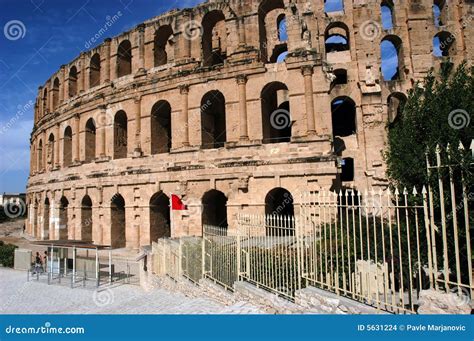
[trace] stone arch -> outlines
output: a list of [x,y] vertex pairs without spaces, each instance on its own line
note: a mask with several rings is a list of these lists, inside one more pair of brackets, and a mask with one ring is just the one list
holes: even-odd
[[45,240],[49,240],[51,236],[50,231],[50,201],[47,195],[43,203],[43,232],[42,239]]
[[345,23],[341,22],[331,22],[326,28],[324,38],[325,36],[325,51],[326,53],[346,51],[350,50],[349,29]]
[[121,195],[117,193],[111,199],[110,210],[111,208],[111,246],[114,248],[121,248],[126,247],[126,223],[125,204],[125,200]]
[[168,196],[161,191],[159,191],[153,195],[150,199],[149,205],[150,223],[150,242],[156,242],[160,238],[171,237],[170,205],[170,200]]
[[272,143],[289,142],[291,139],[291,130],[292,126],[291,115],[289,100],[289,91],[286,85],[280,82],[271,82],[264,87],[261,92],[262,127],[263,129],[263,143]]
[[72,66],[69,71],[68,84],[69,97],[73,97],[77,95],[77,84],[78,74],[76,66]]
[[51,168],[54,168],[55,162],[55,143],[57,143],[55,137],[53,133],[50,133],[48,140],[47,157],[47,161]]
[[382,26],[384,30],[392,29],[394,25],[394,5],[393,0],[382,0],[381,3],[381,12]]
[[387,97],[388,115],[388,123],[391,124],[398,120],[401,116],[405,104],[406,104],[407,100],[407,96],[404,94],[400,92],[393,92]]
[[203,16],[202,23],[203,32],[202,37],[203,66],[212,66],[225,63],[223,62],[227,57],[227,32],[224,13],[220,10],[212,10]]
[[164,100],[161,100],[154,104],[151,110],[151,154],[155,154],[166,153],[171,150],[172,142],[172,133],[171,126],[172,122],[171,117],[171,108],[170,103]]
[[43,161],[44,163],[43,156],[43,141],[40,139],[38,143],[37,154],[37,160],[38,158],[37,165],[37,170],[41,172],[44,167]]
[[452,33],[445,31],[441,31],[436,34],[433,39],[433,55],[436,57],[446,57],[455,54],[455,37]]
[[131,44],[129,40],[123,40],[119,45],[117,49],[117,60],[116,64],[117,72],[117,77],[119,78],[128,75],[132,73],[132,48]]
[[93,118],[89,118],[86,123],[85,128],[85,162],[88,163],[92,162],[95,159],[96,155],[96,126],[95,122]]
[[387,81],[396,80],[400,79],[401,74],[400,71],[402,69],[401,60],[402,52],[402,40],[398,36],[394,35],[386,35],[382,40],[380,45],[381,53],[381,67],[383,79]]
[[356,107],[355,103],[351,98],[346,96],[342,96],[334,99],[331,103],[332,124],[333,136],[336,137],[344,137],[352,135],[356,133]]
[[54,111],[57,107],[59,103],[59,93],[60,83],[59,78],[56,77],[53,82],[52,94],[51,94],[53,98],[53,109]]
[[293,198],[290,192],[284,188],[278,187],[269,191],[265,197],[265,214],[267,215],[266,220],[266,235],[294,235],[294,221],[292,220],[294,216],[294,203]]
[[223,192],[213,189],[208,191],[203,195],[202,200],[202,225],[210,225],[224,228],[228,228],[227,215],[227,198]]
[[114,118],[114,159],[119,159],[127,157],[128,133],[128,120],[127,115],[124,110],[119,110],[116,114]]
[[169,54],[171,46],[170,39],[173,35],[173,30],[171,25],[163,25],[156,30],[154,37],[154,65],[155,67],[167,64],[169,61]]
[[86,194],[81,201],[81,240],[83,241],[92,242],[93,225],[92,206],[92,201],[89,195]]
[[444,26],[445,25],[447,21],[446,0],[433,0],[433,17],[434,23],[436,27]]
[[64,131],[63,140],[63,166],[66,167],[70,166],[72,162],[72,130],[70,126],[67,126]]
[[207,149],[224,147],[226,140],[226,104],[224,95],[219,90],[213,90],[208,92],[202,97],[201,104],[201,126],[202,148]]
[[101,81],[101,61],[99,53],[95,53],[91,58],[90,60],[89,71],[89,87],[92,88],[96,86],[100,85]]
[[[287,42],[283,42],[283,44],[275,44],[275,47],[269,45],[272,41],[272,39],[268,39],[273,36],[278,36],[279,30],[278,26],[274,27],[274,20],[271,27],[267,21],[267,17],[269,13],[275,11],[277,17],[281,15],[281,12],[285,10],[285,5],[283,0],[262,0],[258,8],[258,23],[260,46],[260,60],[266,63],[270,61],[269,55],[270,56],[275,58],[270,58],[276,61],[276,56],[282,53],[277,53],[274,49],[280,50],[284,50]],[[278,18],[277,21],[278,24]]]
[[62,196],[59,202],[59,234],[58,239],[61,240],[67,240],[68,238],[68,212],[69,202],[65,196]]

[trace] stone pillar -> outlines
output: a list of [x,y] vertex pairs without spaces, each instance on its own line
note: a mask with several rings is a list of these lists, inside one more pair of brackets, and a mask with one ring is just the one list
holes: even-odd
[[182,98],[181,103],[182,101],[182,118],[181,122],[183,139],[183,146],[189,146],[189,117],[188,119],[189,113],[189,105],[188,100],[189,90],[189,86],[187,85],[183,85],[181,86],[180,87],[180,91]]
[[105,82],[110,82],[112,78],[111,75],[110,59],[111,57],[111,46],[110,48],[111,42],[111,38],[106,38],[104,41],[103,47],[104,51],[104,66]]
[[54,154],[54,163],[53,168],[59,168],[60,166],[60,159],[59,161],[60,153],[60,128],[59,124],[60,123],[56,124],[55,128],[56,142],[54,146],[55,147]]
[[106,156],[106,136],[107,122],[106,105],[99,106],[101,120],[98,120],[99,126],[99,141],[98,145],[99,157],[100,159],[104,159]]
[[[55,107],[54,106],[53,86],[51,84],[51,86],[48,90],[48,100],[49,104],[50,112],[54,112]],[[55,80],[51,81],[54,82],[54,81]]]
[[80,148],[79,144],[80,128],[80,118],[77,114],[74,118],[74,130],[73,149],[73,162],[75,163],[79,163],[80,159]]
[[238,85],[239,91],[239,113],[240,135],[240,140],[248,140],[248,134],[247,111],[247,102],[246,89],[247,77],[244,75],[239,75],[236,79]]
[[141,98],[140,96],[134,99],[135,121],[135,144],[134,155],[139,157],[142,153],[141,146]]
[[242,47],[246,45],[245,28],[245,18],[243,15],[242,17],[238,19],[238,29],[239,47]]
[[316,132],[315,127],[314,107],[313,90],[312,78],[313,72],[313,66],[303,66],[301,70],[304,78],[305,101],[307,118],[307,135],[311,135]]
[[43,130],[43,139],[42,162],[42,171],[46,171],[47,159],[47,155],[48,143],[46,139],[46,130]]
[[62,100],[65,101],[69,98],[69,91],[67,81],[68,77],[67,72],[65,65],[63,65],[62,68],[63,77],[62,88],[63,89]]
[[64,76],[65,70],[64,72],[65,67],[63,64],[60,69],[59,76],[60,83],[58,97],[58,104],[64,101],[64,94],[65,80]]
[[81,93],[85,91],[86,89],[86,71],[85,54],[83,53],[81,53],[80,58],[80,72],[79,89],[78,93]]
[[138,73],[145,73],[145,46],[144,42],[145,38],[144,36],[145,32],[145,25],[141,23],[138,27],[138,37],[137,41],[138,45]]

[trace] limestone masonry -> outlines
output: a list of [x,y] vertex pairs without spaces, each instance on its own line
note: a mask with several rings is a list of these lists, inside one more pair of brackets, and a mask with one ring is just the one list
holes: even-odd
[[[192,9],[174,10],[149,20],[115,38],[106,38],[103,43],[63,66],[39,89],[35,107],[35,122],[31,137],[31,169],[27,194],[28,214],[27,233],[39,239],[76,239],[120,247],[137,248],[167,236],[202,235],[202,224],[228,227],[231,234],[237,212],[293,215],[297,211],[301,192],[352,187],[362,189],[387,185],[383,155],[388,125],[395,120],[410,88],[433,68],[437,70],[444,64],[472,63],[474,33],[472,0],[401,0],[397,1],[345,0],[343,11],[325,12],[323,0],[211,0]],[[169,200],[172,193],[178,195],[187,206],[187,210],[175,211],[170,220]],[[384,49],[393,53],[382,58]]]

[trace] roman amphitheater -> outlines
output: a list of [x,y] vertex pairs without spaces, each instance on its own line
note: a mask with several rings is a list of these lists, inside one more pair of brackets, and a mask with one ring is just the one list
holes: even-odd
[[[103,43],[61,67],[39,88],[31,137],[31,167],[27,195],[28,212],[27,233],[38,239],[86,240],[119,248],[137,248],[163,237],[201,235],[203,223],[233,228],[237,212],[292,214],[298,209],[300,192],[324,189],[386,187],[387,182],[383,157],[387,129],[397,116],[410,88],[433,68],[473,60],[474,12],[471,0],[382,0],[344,0],[343,10],[327,11],[322,0],[210,0],[192,9],[175,10],[153,18],[116,37],[103,39]],[[169,200],[171,194],[177,194],[187,206],[187,210],[175,211],[170,225]],[[391,64],[395,71],[388,75],[384,72]]]

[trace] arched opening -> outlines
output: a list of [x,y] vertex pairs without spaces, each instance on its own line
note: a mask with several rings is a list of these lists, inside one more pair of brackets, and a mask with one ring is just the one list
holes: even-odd
[[393,16],[394,10],[393,12],[394,5],[392,0],[383,0],[381,4],[381,13],[382,25],[383,29],[388,30],[393,28]]
[[124,40],[119,44],[117,51],[117,77],[119,78],[131,74],[132,70],[132,53],[131,44],[129,40]]
[[91,198],[86,194],[81,201],[81,240],[83,241],[92,242],[93,221],[92,216],[92,202]]
[[333,137],[344,137],[352,135],[356,133],[356,106],[354,102],[351,98],[347,97],[338,97],[332,101],[331,105],[332,121]]
[[387,99],[388,113],[388,123],[391,124],[395,122],[401,115],[403,111],[403,109],[406,103],[407,99],[406,95],[402,93],[398,92],[393,92],[395,93],[390,94]]
[[292,218],[294,217],[294,205],[293,198],[290,192],[284,188],[278,187],[268,192],[265,198],[265,214],[267,215],[266,234],[274,236],[290,235],[294,235],[294,222]]
[[324,0],[324,9],[325,13],[337,12],[345,10],[344,9],[344,1],[342,0]]
[[85,132],[85,162],[88,163],[92,162],[95,159],[96,155],[96,126],[93,118],[89,118],[87,122],[86,121]]
[[[283,12],[285,8],[283,0],[262,0],[259,6],[258,15],[260,50],[260,57],[262,62],[268,62],[271,56],[270,62],[276,62],[279,55],[281,55],[282,51],[287,51],[285,35],[287,39],[286,18]],[[278,42],[274,43],[275,37],[278,37]],[[279,49],[280,53],[274,51]]]
[[203,66],[212,66],[225,63],[223,62],[227,57],[227,34],[224,14],[219,10],[213,10],[205,15],[202,22],[203,32],[202,40],[203,56]]
[[201,101],[201,124],[202,144],[202,148],[218,148],[223,147],[226,141],[226,112],[224,95],[219,91],[213,90],[204,95]]
[[92,57],[90,61],[89,82],[90,89],[91,88],[100,85],[100,81],[101,65],[100,55],[96,52]]
[[43,106],[42,112],[43,110],[43,115],[46,115],[48,112],[48,91],[46,87],[43,92],[42,103],[42,108]]
[[54,168],[55,162],[55,143],[56,143],[54,135],[51,133],[49,136],[48,140],[47,157],[47,161],[51,168]]
[[45,202],[44,200],[43,220],[43,235],[42,239],[45,240],[49,240],[50,238],[50,203],[49,198],[46,197]]
[[69,72],[68,83],[69,97],[73,97],[77,95],[77,80],[78,76],[77,73],[77,69],[74,65],[73,67],[71,67]]
[[125,201],[123,197],[119,194],[115,194],[111,201],[111,246],[114,248],[121,248],[126,246],[126,226],[125,205]]
[[282,45],[278,45],[274,48],[272,56],[270,58],[270,63],[280,63],[284,62],[288,53],[286,44],[280,44]]
[[169,209],[170,202],[169,197],[160,191],[156,193],[151,197],[150,202],[150,242],[156,242],[160,238],[171,237],[170,207]]
[[228,227],[227,218],[227,197],[221,192],[217,190],[210,190],[203,195],[202,202],[202,224],[226,228]]
[[64,130],[63,145],[63,166],[67,167],[71,165],[72,161],[72,130],[70,126],[69,126]]
[[37,156],[38,161],[37,162],[37,169],[38,171],[42,171],[44,167],[43,162],[43,144],[42,140],[39,140],[39,142],[37,152],[38,153]]
[[167,49],[170,44],[170,39],[173,35],[173,31],[170,25],[161,26],[155,33],[154,42],[154,65],[155,67],[167,64],[169,59],[168,53]]
[[354,175],[355,171],[354,166],[354,159],[352,158],[343,158],[341,161],[341,173],[340,178],[342,182],[347,182],[354,181]]
[[126,113],[122,109],[115,114],[114,120],[114,159],[119,159],[127,157],[127,153],[128,129],[127,130],[128,125],[128,121]]
[[162,100],[154,104],[151,111],[151,154],[166,153],[170,151],[172,143],[171,124],[171,106],[166,100]]
[[455,40],[455,36],[449,32],[443,31],[436,34],[433,39],[433,55],[436,57],[446,57],[454,54],[454,48],[453,50]]
[[59,238],[57,239],[63,240],[67,240],[68,238],[68,209],[69,203],[66,197],[62,196],[60,200],[59,209]]
[[283,13],[278,16],[277,20],[278,38],[280,42],[286,42],[288,39],[287,28],[286,24],[287,25],[286,17],[284,13]]
[[59,102],[59,94],[60,82],[58,78],[55,78],[54,82],[53,83],[52,95],[53,97],[53,109],[54,111],[57,107]]
[[289,101],[289,92],[287,87],[285,84],[278,82],[273,82],[266,85],[263,89],[261,93],[262,124],[263,132],[263,143],[272,143],[289,142],[291,139],[291,128],[292,124]]
[[433,17],[434,23],[436,27],[444,26],[446,22],[446,12],[445,5],[446,1],[444,0],[434,0],[433,3],[432,10],[433,8]]
[[326,29],[325,34],[325,49],[326,53],[346,51],[350,50],[349,39],[349,32],[348,28],[344,23],[340,22],[334,22],[329,25]]
[[397,80],[400,79],[400,59],[402,43],[401,39],[397,36],[391,35],[384,38],[381,43],[381,69],[384,80],[387,81]]

